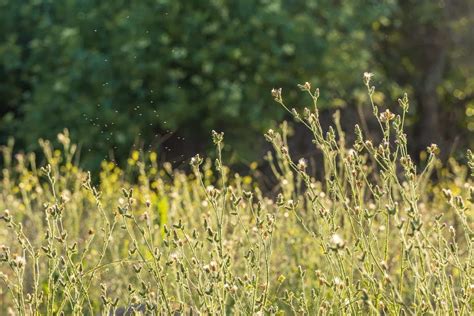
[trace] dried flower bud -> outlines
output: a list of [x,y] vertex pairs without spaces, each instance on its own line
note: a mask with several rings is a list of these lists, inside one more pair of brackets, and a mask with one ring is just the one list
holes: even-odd
[[274,87],[271,91],[272,96],[274,97],[275,101],[280,102],[282,101],[282,97],[281,94],[282,90],[281,88],[275,89]]
[[449,230],[453,237],[454,237],[456,232],[455,233],[455,228],[453,226],[449,226]]
[[371,85],[370,84],[371,78],[375,75],[372,73],[368,72],[364,72],[363,76],[364,84],[367,86]]
[[273,129],[269,129],[264,135],[265,139],[270,142],[271,142],[275,139],[276,135]]
[[222,132],[219,133],[214,130],[212,130],[212,137],[213,143],[217,145],[222,143],[224,139],[224,133]]
[[404,93],[404,94],[403,98],[399,99],[401,98],[398,99],[399,104],[405,112],[406,111],[407,111],[409,107],[409,102],[408,98],[407,93]]
[[295,206],[295,204],[293,200],[291,199],[287,201],[287,208],[289,209],[293,209]]
[[333,249],[340,249],[344,247],[345,243],[341,236],[338,234],[333,234],[330,240],[330,243]]
[[452,199],[452,193],[450,189],[442,189],[442,192],[446,199],[449,201]]
[[295,118],[296,119],[300,119],[300,115],[296,109],[294,107],[293,109],[292,107],[291,112]]
[[344,282],[338,277],[335,277],[333,282],[335,287],[342,290],[344,286]]
[[230,289],[231,293],[235,293],[234,294],[237,292],[238,288],[234,283]]
[[380,114],[380,120],[383,122],[388,122],[394,119],[395,118],[395,114],[394,114],[387,109],[386,111]]
[[218,266],[215,260],[211,261],[209,264],[210,270],[214,272],[217,271]]
[[440,151],[439,146],[435,144],[431,144],[428,148],[427,146],[427,152],[432,155],[438,155]]
[[6,210],[5,208],[3,216],[0,217],[0,219],[2,219],[7,222],[10,222],[11,220],[10,212],[7,208]]
[[312,90],[311,89],[311,84],[308,82],[303,83],[305,84],[298,84],[298,86],[301,90],[306,91]]
[[245,199],[249,200],[253,198],[253,193],[250,191],[243,191],[243,195]]
[[26,262],[25,258],[22,256],[17,256],[14,261],[14,263],[17,267],[21,268],[25,266]]
[[302,159],[299,159],[297,167],[301,172],[305,172],[305,171],[307,167],[307,163],[305,159],[304,158],[300,158]]
[[199,154],[198,154],[193,157],[192,157],[190,161],[190,165],[193,167],[198,167],[202,164],[203,160],[200,156]]

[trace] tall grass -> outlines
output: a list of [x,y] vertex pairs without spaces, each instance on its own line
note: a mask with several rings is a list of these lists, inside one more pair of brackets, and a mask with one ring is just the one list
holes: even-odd
[[[0,243],[1,312],[21,315],[66,314],[91,315],[117,313],[171,314],[316,315],[336,314],[471,315],[474,301],[472,206],[474,201],[474,156],[468,151],[468,167],[452,161],[443,168],[436,156],[439,150],[435,144],[427,148],[427,158],[422,169],[409,157],[404,124],[410,106],[406,95],[400,99],[398,108],[382,110],[373,101],[374,88],[370,85],[371,73],[364,77],[373,113],[380,127],[381,142],[368,139],[368,131],[355,127],[355,143],[348,144],[336,114],[333,128],[324,131],[319,121],[317,100],[320,92],[307,83],[299,86],[314,104],[300,113],[286,106],[280,88],[271,93],[279,104],[309,129],[322,156],[317,168],[323,168],[324,179],[318,180],[308,172],[306,160],[292,158],[287,142],[288,129],[285,122],[278,130],[269,130],[264,136],[275,148],[266,158],[278,182],[276,196],[270,196],[260,190],[254,179],[231,173],[222,157],[223,133],[212,132],[217,153],[215,162],[196,155],[191,161],[192,173],[174,170],[167,164],[158,166],[156,154],[132,153],[126,171],[109,162],[103,162],[99,185],[94,185],[89,173],[80,169],[76,161],[76,150],[66,131],[58,136],[62,149],[54,149],[48,141],[41,141],[47,163],[38,167],[34,154],[12,154],[12,146],[3,147],[4,167],[1,181],[0,208],[4,209]],[[433,173],[437,173],[438,182],[431,181]]]

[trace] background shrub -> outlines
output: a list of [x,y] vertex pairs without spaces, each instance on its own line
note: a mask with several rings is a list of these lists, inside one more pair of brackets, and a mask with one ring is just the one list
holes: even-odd
[[250,1],[215,0],[211,1],[92,1],[5,0],[0,2],[0,92],[1,142],[14,135],[19,149],[37,150],[39,137],[51,139],[65,127],[70,129],[73,140],[81,145],[81,155],[89,167],[97,167],[100,160],[106,157],[124,160],[132,145],[142,140],[147,148],[160,149],[160,158],[167,159],[168,147],[174,147],[176,153],[189,154],[205,149],[208,144],[207,136],[210,129],[224,130],[236,156],[236,160],[245,161],[259,157],[254,143],[242,140],[256,137],[282,115],[270,107],[266,92],[277,85],[285,90],[290,104],[303,104],[296,91],[290,89],[295,81],[308,80],[323,91],[321,108],[361,105],[367,98],[357,83],[361,74],[369,69],[377,74],[375,80],[386,88],[377,95],[379,101],[397,99],[404,90],[415,96],[409,121],[420,144],[414,144],[418,150],[444,137],[451,141],[457,136],[460,143],[468,141],[468,132],[474,129],[472,101],[473,91],[472,58],[468,58],[472,47],[472,12],[467,1],[450,1],[443,6],[434,1]]

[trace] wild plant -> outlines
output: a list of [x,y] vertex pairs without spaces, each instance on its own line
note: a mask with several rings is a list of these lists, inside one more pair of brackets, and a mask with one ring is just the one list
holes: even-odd
[[447,167],[442,167],[437,155],[440,149],[434,144],[428,147],[426,160],[417,165],[409,153],[405,124],[409,108],[407,94],[398,100],[400,115],[393,109],[383,109],[374,102],[371,74],[365,73],[364,79],[370,105],[381,134],[380,140],[370,139],[368,128],[356,126],[352,145],[342,128],[338,111],[334,116],[334,125],[324,130],[319,118],[319,90],[306,83],[299,86],[313,104],[301,113],[286,106],[281,88],[271,91],[275,101],[296,120],[307,127],[322,158],[317,165],[324,177],[318,178],[310,172],[309,160],[293,158],[288,144],[289,126],[285,122],[264,135],[273,147],[266,160],[277,181],[276,194],[261,189],[257,179],[233,173],[223,158],[224,134],[212,131],[212,139],[216,148],[215,161],[197,155],[190,160],[191,173],[174,169],[167,163],[159,165],[156,153],[132,152],[126,171],[105,160],[97,178],[78,167],[76,146],[72,145],[67,130],[57,137],[63,149],[54,149],[49,141],[41,141],[46,161],[43,167],[37,167],[35,154],[12,154],[13,143],[3,148],[4,162],[0,199],[4,229],[0,232],[1,312],[20,315],[87,314],[232,314],[255,315],[400,314],[470,315],[473,311],[473,242],[472,219],[474,155],[468,150],[467,167],[451,159]]

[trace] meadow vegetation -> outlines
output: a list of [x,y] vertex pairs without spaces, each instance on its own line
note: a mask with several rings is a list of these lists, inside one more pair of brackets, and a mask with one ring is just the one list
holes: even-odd
[[12,145],[2,148],[4,163],[0,186],[0,207],[3,211],[0,235],[1,314],[34,315],[91,315],[130,312],[149,314],[334,315],[471,315],[474,309],[473,241],[474,157],[469,150],[463,164],[450,159],[444,167],[436,156],[440,149],[434,144],[426,149],[426,159],[416,163],[409,153],[404,126],[410,103],[406,95],[399,98],[397,107],[385,108],[372,102],[371,74],[365,73],[364,78],[374,116],[380,125],[379,138],[369,139],[368,131],[356,125],[350,144],[335,114],[333,127],[323,131],[318,115],[319,90],[306,83],[298,86],[314,105],[300,113],[286,106],[281,88],[272,90],[273,98],[311,132],[322,158],[316,164],[324,176],[317,179],[309,170],[307,160],[292,157],[287,143],[288,127],[286,123],[264,135],[274,148],[266,157],[278,185],[270,192],[260,188],[257,179],[233,173],[222,156],[225,135],[216,131],[211,134],[216,150],[216,161],[197,155],[191,159],[189,171],[173,170],[170,164],[159,165],[156,153],[131,152],[127,168],[121,169],[111,162],[104,161],[99,175],[94,176],[79,167],[76,147],[66,131],[57,136],[63,148],[54,148],[49,141],[40,141],[47,162],[39,166],[34,154],[12,154]]

